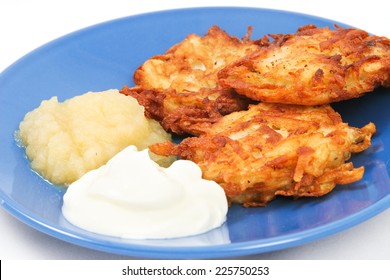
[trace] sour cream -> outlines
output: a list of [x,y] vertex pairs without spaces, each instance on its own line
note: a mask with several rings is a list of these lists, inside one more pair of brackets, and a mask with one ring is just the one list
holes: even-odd
[[69,186],[64,196],[62,212],[67,221],[81,228],[96,233],[124,238],[143,239],[159,239],[189,236],[203,233],[220,226],[225,222],[228,206],[225,194],[222,188],[214,181],[204,180],[200,169],[195,163],[187,160],[177,160],[168,168],[161,167],[150,159],[148,150],[138,151],[135,146],[129,146],[112,158],[107,164],[87,173]]

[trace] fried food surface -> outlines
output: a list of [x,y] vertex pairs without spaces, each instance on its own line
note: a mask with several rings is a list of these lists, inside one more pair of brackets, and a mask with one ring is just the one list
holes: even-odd
[[216,181],[223,187],[230,202],[242,204],[247,207],[256,206],[264,206],[278,195],[295,197],[310,196],[321,196],[329,192],[338,184],[347,184],[361,179],[364,172],[364,167],[354,168],[352,162],[347,162],[352,153],[361,152],[370,146],[371,137],[375,130],[375,125],[371,123],[360,129],[352,127],[342,121],[340,116],[328,105],[312,107],[307,106],[272,104],[261,103],[257,105],[252,105],[249,110],[232,113],[222,118],[209,128],[206,134],[199,137],[185,138],[178,146],[170,142],[149,146],[154,153],[165,155],[177,155],[184,159],[188,159],[197,163],[202,169],[204,178]]
[[134,76],[135,87],[131,88],[125,87],[120,92],[124,94],[130,95],[137,99],[139,103],[145,107],[145,112],[148,117],[159,121],[166,130],[178,134],[200,135],[209,126],[221,117],[235,111],[246,109],[250,101],[245,97],[237,94],[231,89],[220,89],[217,84],[218,77],[216,73],[224,67],[239,58],[257,50],[262,46],[268,44],[268,39],[254,41],[249,39],[251,34],[250,27],[246,36],[241,40],[226,33],[217,26],[212,26],[204,37],[194,34],[190,34],[181,42],[170,48],[165,54],[155,56],[148,60],[135,71]]
[[212,26],[204,37],[194,34],[190,34],[181,42],[171,47],[165,54],[155,56],[148,60],[135,71],[134,76],[134,81],[136,85],[145,89],[174,89],[178,92],[182,92],[187,91],[196,92],[203,88],[215,88],[217,85],[217,72],[228,64],[243,56],[258,50],[260,44],[267,44],[267,41],[255,41],[249,40],[251,33],[250,27],[247,34],[242,40],[229,35],[217,26]]
[[326,27],[318,28],[313,25],[309,25],[299,28],[296,34],[276,35],[269,35],[275,39],[267,46],[241,59],[221,70],[219,74],[219,84],[226,88],[233,88],[239,93],[258,101],[290,104],[317,105],[358,97],[367,92],[373,91],[378,86],[390,86],[390,40],[384,37],[370,36],[366,31],[350,28],[345,29],[338,27],[334,30]]
[[145,117],[159,121],[163,128],[167,131],[179,134],[201,135],[210,128],[209,127],[223,116],[229,113],[246,109],[251,101],[229,89],[224,90],[203,88],[196,92],[183,92],[179,93],[173,89],[162,90],[123,87],[121,91],[122,94],[128,95],[137,99],[138,103],[145,107]]

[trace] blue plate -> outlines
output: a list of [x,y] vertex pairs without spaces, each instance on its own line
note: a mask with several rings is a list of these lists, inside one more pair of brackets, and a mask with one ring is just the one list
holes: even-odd
[[334,104],[335,108],[350,125],[360,127],[372,120],[377,126],[378,132],[373,139],[372,147],[351,159],[356,166],[365,165],[366,171],[363,180],[350,185],[339,186],[330,194],[321,198],[292,200],[287,198],[280,198],[270,203],[267,207],[246,209],[236,205],[229,210],[227,222],[220,228],[199,236],[168,240],[150,240],[142,241],[121,239],[91,233],[75,227],[65,221],[61,213],[63,190],[46,182],[31,170],[23,150],[18,147],[14,140],[14,133],[25,114],[38,106],[41,101],[56,95],[62,100],[90,91],[98,91],[132,85],[132,74],[138,66],[151,56],[165,52],[169,47],[185,38],[189,33],[205,34],[210,26],[217,24],[229,33],[242,38],[246,33],[248,25],[252,25],[254,30],[252,38],[258,38],[269,33],[294,33],[298,27],[309,23],[319,26],[331,26],[335,23],[326,19],[296,13],[250,8],[195,8],[151,13],[119,19],[87,28],[56,40],[30,53],[5,70],[0,77],[0,183],[0,204],[14,216],[34,228],[54,237],[82,246],[113,253],[150,258],[213,258],[237,256],[272,251],[299,245],[331,235],[368,219],[390,206],[389,162],[390,158],[390,115],[387,107],[390,102],[390,89],[380,89],[361,98]]

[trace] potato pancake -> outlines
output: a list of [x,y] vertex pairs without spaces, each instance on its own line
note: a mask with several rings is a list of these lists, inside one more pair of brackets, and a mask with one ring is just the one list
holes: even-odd
[[354,168],[352,162],[348,162],[352,153],[360,152],[368,148],[371,144],[371,137],[376,131],[375,125],[370,123],[360,129],[352,127],[343,122],[339,114],[328,105],[318,106],[305,106],[261,103],[250,106],[249,110],[232,113],[222,118],[210,127],[206,134],[196,137],[185,138],[179,145],[167,142],[150,146],[152,152],[162,155],[176,155],[183,159],[192,160],[201,167],[205,179],[214,180],[222,186],[230,202],[242,204],[247,207],[256,206],[264,206],[278,195],[296,197],[311,196],[317,197],[327,194],[338,184],[347,184],[360,180],[364,173],[364,167]]
[[164,128],[168,131],[180,134],[200,135],[204,126],[208,126],[222,116],[238,110],[246,109],[250,100],[235,93],[232,89],[220,89],[217,84],[218,77],[217,73],[225,66],[241,57],[253,52],[268,44],[267,39],[254,41],[249,39],[251,34],[251,28],[242,40],[229,35],[217,26],[212,26],[204,37],[194,34],[190,34],[181,42],[171,47],[165,54],[155,56],[148,60],[135,71],[134,76],[135,88],[124,87],[120,92],[124,94],[130,95],[137,99],[139,103],[145,107],[147,116],[160,121]]
[[267,41],[263,42],[261,40],[255,41],[250,40],[251,28],[249,28],[246,36],[241,40],[236,37],[230,35],[217,26],[212,26],[204,37],[194,34],[190,34],[181,42],[173,46],[164,55],[157,55],[144,62],[134,73],[134,81],[137,86],[146,89],[174,89],[178,92],[183,92],[187,91],[196,92],[203,88],[216,88],[218,79],[217,73],[228,64],[242,57],[259,49],[259,45],[263,44],[267,44]]
[[383,37],[371,36],[365,31],[352,28],[345,28],[337,27],[334,31],[327,27],[318,28],[312,24],[299,28],[296,34],[286,34],[270,35],[274,40],[267,46],[233,63],[220,71],[219,76],[219,84],[225,88],[233,88],[239,93],[258,101],[290,104],[311,105],[320,105],[342,100],[358,97],[367,92],[373,91],[378,86],[390,87],[390,39]]

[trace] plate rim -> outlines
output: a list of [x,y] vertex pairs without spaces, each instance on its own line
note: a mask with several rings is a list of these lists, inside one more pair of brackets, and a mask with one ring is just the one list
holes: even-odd
[[357,225],[369,219],[382,212],[390,207],[390,194],[380,200],[358,212],[336,221],[321,226],[290,234],[243,242],[226,244],[194,247],[190,246],[170,247],[172,246],[154,246],[141,244],[114,242],[106,242],[112,244],[108,248],[101,240],[65,231],[49,223],[44,223],[34,214],[22,211],[5,200],[1,199],[1,206],[10,214],[26,225],[52,237],[83,247],[104,252],[123,255],[165,259],[176,258],[193,258],[200,259],[241,256],[246,255],[258,254],[285,249],[302,245],[336,234],[343,230]]

